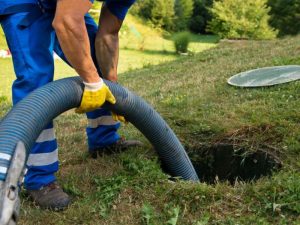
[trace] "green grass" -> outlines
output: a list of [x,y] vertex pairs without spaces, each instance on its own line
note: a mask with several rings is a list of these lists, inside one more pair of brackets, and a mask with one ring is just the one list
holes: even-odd
[[[268,41],[251,41],[223,42],[217,47],[189,57],[179,57],[174,61],[155,66],[143,65],[144,68],[127,72],[120,75],[120,83],[144,98],[162,115],[173,129],[187,149],[196,149],[219,142],[227,142],[236,143],[254,149],[262,147],[276,155],[283,161],[283,167],[280,172],[275,172],[272,177],[266,177],[250,183],[236,182],[233,186],[223,181],[213,185],[203,183],[197,184],[182,181],[172,182],[162,173],[152,148],[135,128],[130,125],[124,126],[119,132],[127,137],[139,139],[147,143],[146,147],[135,149],[119,154],[109,156],[105,155],[93,161],[86,154],[86,138],[84,131],[86,120],[84,116],[77,115],[70,111],[59,116],[55,121],[60,149],[61,168],[58,174],[59,181],[74,200],[72,205],[64,212],[53,212],[42,210],[23,197],[20,224],[151,224],[155,225],[176,224],[180,225],[219,224],[300,224],[300,119],[300,85],[299,81],[273,87],[251,89],[230,87],[226,82],[227,78],[239,72],[260,67],[300,63],[300,36],[280,40]],[[1,70],[13,77],[8,60],[0,61]],[[9,108],[9,102],[3,96],[0,100],[2,117]],[[60,75],[65,71],[63,66],[57,71]]]
[[[125,20],[120,35],[120,56],[118,69],[118,73],[121,74],[128,71],[148,67],[152,65],[156,65],[175,60],[183,57],[177,54],[176,54],[170,34],[164,35],[162,31],[154,29],[148,26],[142,21],[130,15],[128,15]],[[13,67],[10,59],[0,59],[0,71],[1,75],[0,92],[0,96],[6,96],[11,100],[11,85],[14,79]],[[217,46],[217,42],[219,41],[218,37],[213,35],[198,35],[190,34],[191,42],[189,50],[193,53],[197,53]],[[75,74],[77,73],[62,61],[56,60],[54,80],[55,79],[77,75]],[[0,49],[8,49],[2,29],[0,28]],[[97,3],[94,8],[99,8],[101,4]],[[136,32],[138,32],[140,36],[136,36]]]
[[[135,17],[128,15],[125,20],[122,28],[120,32],[121,41],[120,45],[122,49],[135,50],[139,50],[141,51],[162,53],[175,54],[175,49],[173,41],[173,35],[162,31],[158,29],[151,28],[151,26],[144,21]],[[201,35],[189,34],[191,42],[189,47],[189,51],[196,53],[210,48],[215,46],[215,45],[219,40],[218,36],[211,35]]]

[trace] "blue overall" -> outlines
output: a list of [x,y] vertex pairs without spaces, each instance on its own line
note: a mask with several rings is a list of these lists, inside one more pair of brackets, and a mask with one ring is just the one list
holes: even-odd
[[[26,96],[35,89],[53,81],[54,69],[54,63],[53,54],[54,52],[66,61],[53,28],[52,23],[54,16],[54,9],[50,9],[38,16],[32,21],[28,22],[26,18],[30,16],[30,12],[15,12],[8,15],[4,15],[7,8],[18,4],[31,3],[37,4],[38,0],[0,0],[0,21],[5,34],[8,45],[12,55],[16,79],[13,84],[12,88],[13,104],[15,104]],[[58,170],[59,165],[58,158],[58,149],[53,127],[53,123],[50,123],[43,131],[38,138],[35,145],[31,151],[27,163],[27,171],[24,184],[27,189],[36,190],[56,180],[55,174]],[[87,131],[89,149],[91,151],[114,143],[121,137],[116,133],[121,124],[113,120],[109,111],[102,109],[87,113],[88,123]],[[120,19],[124,19],[128,9],[134,1],[123,1],[127,4],[122,4],[120,0],[108,0],[106,3],[110,11]],[[96,65],[95,49],[94,45],[96,34],[98,27],[90,15],[86,14],[85,18],[86,26],[90,40],[92,57]],[[39,0],[46,7],[51,7],[53,0]]]

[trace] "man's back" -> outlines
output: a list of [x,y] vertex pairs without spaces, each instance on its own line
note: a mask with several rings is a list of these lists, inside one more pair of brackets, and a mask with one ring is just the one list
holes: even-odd
[[[124,19],[125,16],[127,12],[130,7],[135,1],[136,0],[107,0],[105,1],[107,6],[112,12],[114,14],[120,19]],[[39,2],[46,8],[55,8],[56,4],[56,0],[0,0],[0,15],[4,13],[6,9],[12,6],[19,5],[26,3],[33,3],[37,4]],[[90,0],[88,1],[94,2],[94,0]]]
[[0,0],[0,15],[4,13],[6,9],[12,6],[18,5],[26,3],[37,3],[37,0]]

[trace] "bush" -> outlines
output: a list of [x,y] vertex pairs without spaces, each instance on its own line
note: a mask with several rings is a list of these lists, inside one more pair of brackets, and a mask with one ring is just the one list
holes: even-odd
[[300,11],[300,0],[268,0],[268,4],[271,8],[270,12],[271,16],[270,25],[275,28],[279,30],[279,36],[290,35],[295,35],[299,33],[300,33],[300,17],[299,19]]
[[175,0],[175,30],[178,31],[186,30],[188,27],[191,17],[193,13],[193,8],[194,8],[193,4],[194,4],[193,0]]
[[175,34],[173,39],[174,41],[174,45],[177,53],[187,53],[188,49],[188,46],[190,42],[190,33],[188,32],[182,32]]
[[171,30],[174,26],[173,22],[174,18],[174,1],[172,0],[138,0],[134,5],[131,11],[132,13],[137,15],[145,19],[149,20],[156,26],[161,27],[167,30]]
[[208,9],[209,8],[212,6],[213,0],[194,0],[194,7],[192,16],[189,25],[190,30],[195,33],[200,33],[202,34],[207,33],[206,26],[207,28],[208,21],[212,20],[211,19],[211,14]]
[[250,1],[238,0],[220,0],[213,3],[211,10],[213,17],[212,21],[209,24],[208,29],[222,38],[237,39],[271,39],[276,37],[277,33],[274,29],[269,26],[268,22],[270,18],[269,14],[270,8],[266,4],[268,0],[254,0]]

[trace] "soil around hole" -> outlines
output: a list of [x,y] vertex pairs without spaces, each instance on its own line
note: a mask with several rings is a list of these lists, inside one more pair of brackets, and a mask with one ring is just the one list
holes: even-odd
[[209,147],[203,147],[199,149],[187,150],[188,154],[201,181],[209,183],[215,183],[218,181],[228,181],[233,184],[236,181],[243,181],[248,182],[259,179],[264,176],[270,176],[273,171],[279,170],[282,166],[282,162],[274,155],[268,151],[263,149],[259,149],[255,151],[247,149],[244,147],[238,147],[231,144],[219,144]]

